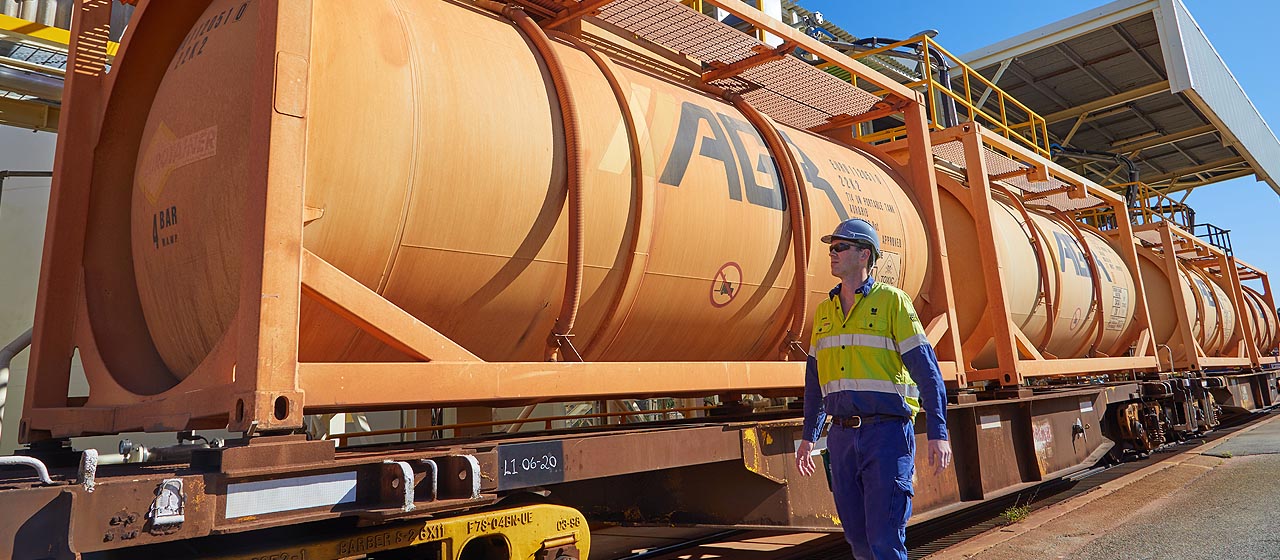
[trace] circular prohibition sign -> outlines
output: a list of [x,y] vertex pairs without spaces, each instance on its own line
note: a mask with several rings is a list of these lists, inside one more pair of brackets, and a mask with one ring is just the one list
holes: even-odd
[[711,305],[716,308],[723,308],[733,301],[741,289],[742,275],[741,267],[736,262],[727,262],[719,268],[712,280],[709,294]]

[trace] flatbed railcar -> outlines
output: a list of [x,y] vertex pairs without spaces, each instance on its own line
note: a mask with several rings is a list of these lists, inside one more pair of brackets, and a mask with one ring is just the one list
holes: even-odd
[[[0,551],[20,559],[155,554],[243,558],[442,557],[586,558],[592,521],[839,530],[825,480],[793,472],[810,308],[828,292],[823,233],[850,216],[876,223],[886,251],[875,276],[912,294],[948,385],[955,468],[917,470],[917,522],[1083,469],[1110,453],[1148,452],[1169,440],[1215,427],[1224,410],[1254,410],[1278,402],[1274,352],[1280,331],[1266,274],[1169,223],[1131,224],[1130,201],[1052,162],[1041,142],[981,122],[935,123],[925,97],[741,3],[712,2],[783,42],[773,47],[674,1],[366,2],[356,15],[335,3],[280,0],[142,1],[108,72],[102,39],[110,3],[80,1],[64,102],[21,435],[26,446],[0,481]],[[579,401],[595,403],[603,425],[506,434],[485,433],[496,427],[566,419],[423,421],[399,431],[421,441],[345,447],[303,434],[308,417],[386,410],[475,410]],[[238,436],[217,444],[185,444],[155,464],[99,465],[96,451],[71,449],[70,437],[139,431],[181,433],[226,428]],[[900,138],[873,143],[859,139],[859,126],[889,116],[906,123]],[[608,402],[656,397],[692,402],[668,411],[609,410]],[[73,355],[84,364],[89,396],[67,397]],[[847,70],[877,93],[816,69],[796,52]]]

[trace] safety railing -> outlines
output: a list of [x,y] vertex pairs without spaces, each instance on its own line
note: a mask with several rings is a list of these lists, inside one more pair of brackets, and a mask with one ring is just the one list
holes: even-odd
[[[704,0],[677,0],[682,4],[693,9],[697,12],[714,16],[714,5],[708,2],[704,3]],[[765,30],[749,26],[741,23],[738,28],[751,34],[758,40],[762,42],[767,42],[769,33]],[[741,0],[746,4],[762,12],[766,10],[766,4],[765,0]]]
[[1116,228],[1115,212],[1109,207],[1102,206],[1077,211],[1073,213],[1074,218],[1079,222],[1103,231],[1111,230]]
[[1152,224],[1161,221],[1170,221],[1185,228],[1189,228],[1194,225],[1194,212],[1186,205],[1173,200],[1160,191],[1140,182],[1138,183],[1123,183],[1111,187],[1117,190],[1127,190],[1131,187],[1136,187],[1136,208],[1138,212],[1134,219],[1135,224],[1140,225]]
[[704,7],[702,0],[680,0],[680,3],[693,9],[699,12],[704,12]]
[[1233,250],[1230,238],[1230,231],[1222,228],[1210,223],[1197,223],[1192,226],[1191,230],[1193,235],[1221,249],[1227,256],[1233,256]]
[[[1129,198],[1129,220],[1135,226],[1149,225],[1164,221],[1170,222],[1188,230],[1195,226],[1194,210],[1185,204],[1178,202],[1167,196],[1162,192],[1144,183],[1138,182],[1110,185],[1106,187]],[[1077,220],[1104,230],[1114,227],[1114,214],[1110,208],[1100,207],[1083,210],[1076,213]]]
[[[1017,100],[939,45],[927,35],[920,35],[909,39],[850,54],[853,59],[865,59],[904,47],[913,48],[918,55],[920,64],[919,79],[905,84],[909,88],[925,93],[932,128],[938,130],[964,122],[977,122],[1007,138],[1015,140],[1046,157],[1050,156],[1047,124],[1044,118]],[[858,139],[872,143],[899,139],[905,136],[905,129],[900,127],[860,134]],[[948,124],[944,114],[954,106],[957,122]],[[945,73],[949,86],[934,74]]]

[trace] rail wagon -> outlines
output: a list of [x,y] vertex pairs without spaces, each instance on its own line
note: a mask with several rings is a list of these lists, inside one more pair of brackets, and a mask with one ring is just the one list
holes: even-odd
[[[1172,438],[1213,428],[1222,414],[1276,404],[1277,309],[1264,273],[1169,221],[1135,222],[1129,218],[1146,201],[1123,197],[1051,161],[1042,122],[1013,133],[973,112],[953,124],[933,118],[939,103],[740,2],[711,2],[778,41],[766,42],[670,0],[368,1],[354,14],[341,3],[292,0],[141,1],[110,67],[104,50],[110,3],[85,0],[76,11],[21,432],[26,449],[2,462],[25,468],[1,480],[0,551],[21,558],[150,553],[268,558],[334,558],[401,550],[447,558],[585,558],[590,550],[589,523],[600,521],[839,529],[824,479],[798,476],[792,464],[812,309],[831,289],[822,236],[843,219],[861,216],[877,226],[885,253],[874,275],[912,295],[947,382],[955,469],[918,469],[917,521],[1086,468],[1107,453],[1147,452]],[[349,446],[308,436],[304,425],[318,417],[387,410],[424,411],[399,444]],[[153,451],[159,462],[98,466],[96,451],[71,449],[68,438],[135,431],[180,433],[187,444]],[[531,416],[538,404],[587,402],[594,425]],[[657,397],[685,405],[664,411],[621,409],[614,403]],[[67,397],[73,356],[83,364],[89,396]],[[211,443],[193,431],[227,429],[237,437]],[[903,126],[897,136],[866,137],[888,120]],[[489,415],[497,407],[525,407],[514,421]],[[544,421],[546,430],[504,429]]]

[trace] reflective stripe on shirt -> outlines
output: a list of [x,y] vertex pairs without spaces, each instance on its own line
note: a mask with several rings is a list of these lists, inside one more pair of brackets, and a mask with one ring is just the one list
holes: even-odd
[[822,389],[823,396],[839,391],[865,391],[892,394],[908,398],[919,398],[919,388],[914,384],[895,384],[888,380],[859,378],[855,379],[849,378],[838,378],[823,384]]
[[817,351],[842,346],[859,346],[883,349],[898,352],[898,346],[892,338],[888,337],[864,334],[841,334],[839,335],[829,335],[818,338],[816,346]]
[[901,355],[905,355],[910,351],[922,345],[929,344],[929,340],[925,334],[916,334],[897,344]]

